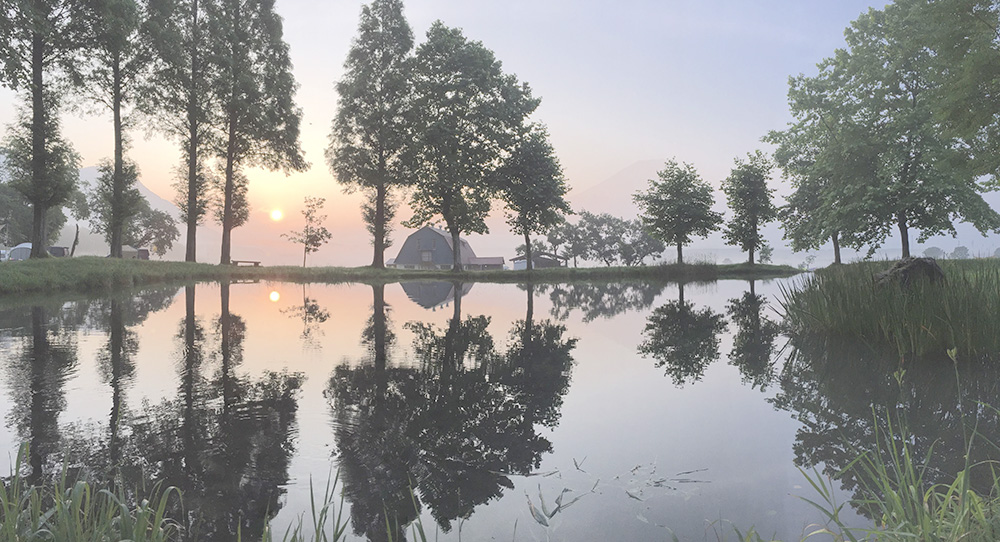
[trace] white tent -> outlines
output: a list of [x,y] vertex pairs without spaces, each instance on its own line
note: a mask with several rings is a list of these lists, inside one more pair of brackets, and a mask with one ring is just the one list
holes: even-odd
[[7,259],[9,261],[16,261],[27,260],[30,255],[32,247],[32,243],[22,243],[10,249]]

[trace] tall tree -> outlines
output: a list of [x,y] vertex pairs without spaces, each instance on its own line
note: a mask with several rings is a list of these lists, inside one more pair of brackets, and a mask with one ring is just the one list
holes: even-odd
[[565,214],[572,212],[565,198],[568,188],[561,168],[544,126],[535,125],[518,143],[512,154],[498,171],[497,181],[502,187],[501,196],[507,207],[507,222],[514,233],[522,235],[525,241],[526,270],[531,270],[533,266],[531,233],[544,233],[561,222]]
[[[25,109],[20,109],[16,122],[9,127],[2,145],[5,149],[2,168],[10,186],[19,192],[32,205],[32,215],[30,241],[32,245],[31,258],[47,255],[46,245],[53,238],[47,227],[57,218],[50,219],[51,214],[62,214],[59,208],[68,201],[75,190],[79,174],[80,157],[60,135],[60,125],[54,105],[50,104],[42,108],[41,127],[35,125],[38,115]],[[44,135],[44,143],[38,155],[38,134]],[[46,101],[55,99],[50,95]]]
[[702,180],[693,166],[687,163],[680,164],[675,160],[669,160],[658,174],[658,179],[649,180],[649,188],[644,192],[638,192],[632,197],[640,209],[640,218],[644,227],[655,237],[668,244],[677,245],[677,263],[683,264],[683,246],[690,243],[692,237],[704,237],[717,230],[722,222],[722,214],[711,209],[714,202],[711,186]]
[[842,70],[835,70],[835,63],[828,61],[820,64],[820,73],[814,77],[798,76],[789,79],[789,107],[796,120],[786,130],[769,132],[763,140],[778,145],[773,157],[794,190],[779,211],[785,237],[794,251],[815,250],[828,241],[833,245],[835,263],[842,263],[840,246],[862,247],[867,241],[868,209],[864,200],[857,198],[853,185],[860,183],[874,183],[878,179],[876,146],[871,144],[867,130],[852,120],[845,106]]
[[157,115],[155,127],[181,142],[183,159],[178,171],[177,200],[185,226],[185,261],[194,262],[197,258],[197,228],[208,210],[208,183],[210,174],[204,162],[214,136],[209,129],[215,110],[210,87],[217,71],[215,66],[207,61],[209,49],[207,18],[205,6],[216,0],[149,0],[149,34],[155,55],[153,57],[151,83],[143,95],[144,107]]
[[211,31],[213,62],[221,68],[213,86],[220,105],[218,128],[221,136],[215,149],[223,174],[221,222],[222,228],[221,265],[230,263],[232,230],[242,225],[248,217],[245,194],[248,181],[243,172],[244,166],[258,166],[273,170],[281,170],[288,174],[308,168],[299,145],[299,128],[302,111],[292,102],[296,85],[287,46],[283,39],[281,18],[274,10],[274,0],[220,0],[206,8]]
[[303,245],[303,268],[306,264],[306,258],[309,253],[318,251],[320,246],[326,243],[332,236],[323,223],[328,216],[319,214],[325,202],[325,198],[307,197],[305,199],[305,207],[302,212],[305,220],[302,230],[281,235],[295,243]]
[[346,191],[361,191],[368,200],[363,216],[373,236],[373,267],[385,268],[384,250],[391,245],[389,235],[396,205],[392,198],[392,192],[408,184],[410,170],[405,152],[411,136],[410,123],[406,116],[412,92],[410,55],[413,49],[413,34],[403,15],[402,0],[374,0],[370,5],[363,6],[357,36],[344,64],[345,75],[336,85],[338,96],[338,112],[334,121],[326,156],[329,167]]
[[139,209],[129,204],[129,191],[138,179],[124,155],[128,142],[126,130],[130,123],[129,113],[138,99],[152,58],[152,50],[145,31],[146,8],[145,0],[97,0],[93,3],[94,15],[94,39],[83,60],[83,74],[88,93],[94,101],[111,111],[114,144],[108,222],[110,257],[122,258],[123,233],[126,223],[138,213]]
[[881,10],[872,9],[855,20],[845,32],[847,48],[839,50],[822,66],[836,75],[835,104],[845,122],[858,128],[851,133],[856,145],[866,149],[865,170],[872,173],[853,178],[846,190],[853,208],[860,211],[852,214],[866,243],[878,247],[895,229],[900,237],[903,258],[910,256],[910,230],[917,230],[919,242],[938,234],[955,232],[953,224],[956,220],[969,221],[983,233],[1000,228],[1000,216],[983,200],[981,193],[991,187],[978,177],[974,152],[977,146],[959,140],[945,132],[935,113],[939,111],[939,73],[955,69],[941,66],[940,54],[928,46],[926,23],[920,16],[927,3],[923,0],[899,0]]
[[[153,253],[161,257],[171,248],[179,233],[173,217],[162,211],[152,209],[146,199],[135,187],[139,172],[133,162],[126,160],[124,165],[125,183],[126,188],[118,199],[129,211],[121,228],[121,243],[137,248],[149,247]],[[116,182],[114,167],[109,161],[98,166],[100,174],[94,187],[86,195],[86,203],[73,212],[78,219],[87,219],[91,225],[93,232],[104,235],[106,241],[111,245]]]
[[454,270],[461,270],[460,233],[488,233],[485,219],[490,210],[491,200],[498,192],[494,173],[513,149],[518,137],[526,131],[525,119],[539,105],[526,84],[519,84],[514,76],[502,73],[500,61],[478,41],[468,41],[459,29],[448,28],[438,21],[428,31],[426,41],[416,50],[414,75],[413,154],[415,162],[415,188],[410,202],[414,212],[406,226],[419,227],[441,217],[452,237]]
[[727,197],[727,202],[734,215],[724,228],[724,237],[729,244],[739,246],[742,251],[748,252],[748,264],[754,264],[754,252],[763,246],[764,241],[760,233],[760,227],[775,219],[777,212],[771,200],[772,189],[768,187],[767,182],[773,165],[759,150],[748,154],[747,160],[736,159],[734,168],[728,178],[723,181],[722,188]]
[[29,130],[29,145],[23,150],[30,164],[30,177],[24,180],[32,187],[19,183],[33,207],[32,247],[31,258],[45,256],[46,235],[45,231],[46,215],[49,208],[60,203],[59,185],[64,179],[52,175],[52,171],[60,169],[59,164],[52,164],[64,154],[53,146],[69,147],[59,142],[57,132],[50,131],[58,128],[58,85],[54,84],[72,61],[69,57],[83,45],[89,27],[85,0],[26,0],[0,3],[0,64],[0,84],[26,93],[30,102],[30,120],[21,119],[17,122]]

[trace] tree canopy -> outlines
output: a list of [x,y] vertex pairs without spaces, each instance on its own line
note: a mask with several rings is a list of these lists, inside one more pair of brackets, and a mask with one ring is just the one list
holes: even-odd
[[722,189],[727,197],[728,204],[734,215],[726,225],[723,234],[729,244],[737,246],[748,253],[748,263],[754,264],[754,252],[765,244],[760,232],[760,227],[776,218],[777,211],[772,202],[771,196],[773,191],[767,184],[773,164],[759,151],[749,153],[746,160],[736,159],[734,167],[729,177],[723,182]]
[[428,31],[426,41],[418,47],[415,55],[413,129],[414,188],[410,199],[414,215],[405,224],[410,227],[419,227],[440,218],[453,238],[455,270],[461,269],[460,233],[487,233],[485,220],[490,210],[492,198],[498,193],[494,173],[512,151],[519,135],[526,131],[525,119],[539,105],[526,84],[520,84],[514,76],[505,74],[494,54],[479,42],[468,40],[459,29],[449,28],[438,20]]
[[362,215],[372,234],[374,250],[372,267],[384,268],[384,251],[390,244],[389,233],[396,208],[391,194],[409,183],[411,167],[407,147],[412,134],[409,113],[412,91],[412,66],[413,34],[403,14],[402,0],[375,0],[369,5],[363,6],[357,35],[344,64],[345,74],[337,84],[338,104],[326,156],[329,167],[346,191],[362,190],[368,201]]
[[658,179],[649,180],[649,186],[645,192],[637,192],[633,197],[640,210],[640,219],[644,227],[650,234],[667,244],[677,245],[677,263],[683,263],[682,247],[690,242],[692,237],[703,237],[718,229],[722,221],[722,214],[712,210],[714,199],[711,186],[702,180],[692,165],[687,163],[681,164],[674,160],[665,162],[664,169],[658,172]]

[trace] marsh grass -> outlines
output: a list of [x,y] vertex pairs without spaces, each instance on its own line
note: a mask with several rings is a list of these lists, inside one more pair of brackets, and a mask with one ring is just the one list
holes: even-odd
[[188,283],[198,281],[223,281],[265,280],[297,282],[336,283],[352,282],[385,283],[414,280],[440,280],[474,282],[521,283],[525,282],[554,283],[581,281],[686,281],[730,278],[749,279],[773,278],[794,275],[798,270],[785,266],[761,265],[715,265],[709,263],[632,267],[572,268],[541,269],[530,271],[468,271],[456,273],[448,270],[419,270],[329,267],[315,267],[305,268],[292,266],[260,267],[237,267],[194,263],[128,260],[94,257],[56,258],[0,263],[0,296],[8,297],[34,293],[73,292],[100,293],[166,283]]
[[178,539],[180,531],[178,524],[165,516],[170,499],[180,499],[180,492],[175,488],[153,491],[153,496],[134,505],[127,504],[122,493],[96,489],[84,481],[69,482],[64,474],[50,491],[26,484],[20,473],[27,455],[27,446],[23,446],[19,452],[14,471],[9,479],[0,483],[0,540],[7,542],[98,542],[127,540],[137,542],[166,542]]
[[989,259],[939,262],[946,276],[945,282],[936,284],[919,279],[906,288],[896,283],[881,285],[875,283],[874,274],[890,266],[888,262],[854,264],[829,268],[803,278],[798,285],[782,289],[781,307],[789,333],[794,336],[821,337],[865,343],[878,352],[917,357],[942,356],[947,350],[956,348],[962,357],[997,358],[1000,350],[1000,261]]

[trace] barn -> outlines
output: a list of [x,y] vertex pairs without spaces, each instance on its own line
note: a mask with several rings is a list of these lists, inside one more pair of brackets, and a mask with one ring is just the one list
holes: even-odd
[[[453,265],[453,258],[454,254],[451,235],[445,230],[431,226],[425,226],[408,236],[396,257],[386,262],[386,266],[391,268],[414,269],[451,269]],[[467,241],[460,238],[460,255],[463,269],[470,270],[504,269],[504,257],[478,257]]]

